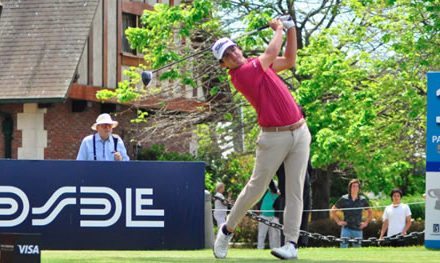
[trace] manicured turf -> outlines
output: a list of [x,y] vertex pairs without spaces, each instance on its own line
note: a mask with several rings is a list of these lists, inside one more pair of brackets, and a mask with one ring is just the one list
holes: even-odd
[[[269,250],[245,249],[230,249],[227,259],[223,260],[217,260],[214,258],[211,250],[183,251],[42,251],[41,263],[88,262],[98,263],[147,262],[198,262],[202,263],[209,262],[271,262],[280,261],[271,255]],[[313,262],[317,263],[326,262],[338,263],[355,262],[373,263],[384,262],[421,262],[425,263],[436,262],[440,262],[440,250],[429,250],[422,247],[408,247],[392,248],[388,247],[384,248],[371,247],[371,248],[348,249],[330,248],[305,248],[300,250],[298,262]]]

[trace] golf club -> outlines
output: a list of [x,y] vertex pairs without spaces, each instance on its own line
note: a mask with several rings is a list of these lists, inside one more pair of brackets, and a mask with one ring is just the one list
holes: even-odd
[[[182,58],[182,59],[175,61],[152,71],[142,71],[141,76],[142,81],[145,87],[147,87],[153,78],[153,73],[157,72],[164,69],[186,60],[192,57],[194,57],[203,53],[210,50],[211,48],[212,47],[208,47],[197,52]],[[236,40],[256,33],[269,27],[269,25],[268,25],[261,27],[252,31],[247,32],[237,37],[232,38],[230,39],[234,41]],[[285,21],[292,20],[292,17],[289,15],[286,15],[278,17],[281,21]]]

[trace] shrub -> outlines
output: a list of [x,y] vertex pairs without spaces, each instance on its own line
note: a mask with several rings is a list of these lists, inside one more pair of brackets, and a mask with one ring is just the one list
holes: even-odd
[[235,231],[234,235],[233,242],[237,242],[244,243],[244,246],[249,247],[253,247],[255,242],[257,242],[258,228],[258,222],[246,216],[238,226]]
[[160,144],[154,144],[149,148],[141,149],[137,157],[138,157],[139,160],[149,160],[170,161],[196,161],[196,158],[192,155],[188,153],[182,153],[178,152],[166,151],[165,146]]

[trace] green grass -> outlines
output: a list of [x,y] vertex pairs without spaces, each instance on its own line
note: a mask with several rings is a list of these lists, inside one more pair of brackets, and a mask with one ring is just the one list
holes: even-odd
[[[56,263],[91,262],[95,263],[152,262],[158,262],[162,263],[169,262],[201,262],[239,262],[243,263],[250,262],[271,262],[280,261],[272,256],[269,250],[245,249],[230,249],[226,260],[217,260],[214,258],[211,250],[181,251],[42,251],[41,260],[42,263]],[[395,262],[421,262],[426,263],[435,262],[439,262],[440,255],[440,251],[430,250],[420,247],[404,247],[394,248],[388,247],[380,248],[376,247],[366,248],[351,248],[347,249],[333,248],[306,248],[300,249],[299,258],[296,262],[313,262],[317,263],[326,262],[338,263],[353,262],[376,263],[382,262],[386,263]]]

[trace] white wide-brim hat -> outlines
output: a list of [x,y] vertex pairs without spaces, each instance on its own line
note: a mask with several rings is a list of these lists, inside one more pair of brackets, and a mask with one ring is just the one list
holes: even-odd
[[92,130],[96,130],[97,125],[102,124],[111,124],[113,129],[114,128],[117,127],[118,123],[117,121],[112,120],[111,116],[109,114],[105,113],[102,114],[101,114],[97,117],[96,121],[91,127]]

